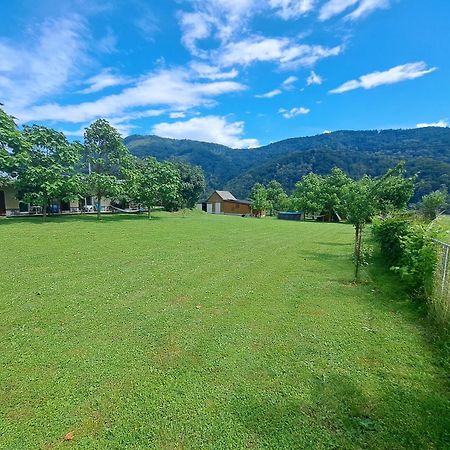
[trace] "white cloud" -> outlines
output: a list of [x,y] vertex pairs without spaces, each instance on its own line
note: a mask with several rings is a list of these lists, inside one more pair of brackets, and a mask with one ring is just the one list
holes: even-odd
[[218,39],[223,43],[228,41],[237,31],[242,31],[248,19],[257,9],[257,0],[191,0],[192,11],[188,12],[180,11],[178,15],[182,33],[182,42],[191,53],[197,56],[205,55],[205,52],[198,48],[197,42],[212,36]]
[[307,79],[307,84],[308,86],[313,85],[321,85],[323,81],[322,77],[318,75],[313,71],[311,71],[311,72]]
[[208,64],[195,61],[190,64],[191,69],[195,72],[198,77],[201,78],[213,80],[232,79],[238,77],[239,73],[236,69],[232,69],[227,72],[221,71],[219,67],[213,66]]
[[86,32],[84,22],[79,16],[70,16],[65,18],[49,20],[39,24],[25,35],[22,43],[4,41],[0,43],[0,73],[3,73],[2,84],[2,101],[9,108],[16,108],[25,107],[31,103],[50,95],[60,92],[70,79],[77,75],[79,70],[86,61],[86,45],[83,37]]
[[342,46],[330,47],[325,47],[318,45],[314,45],[300,44],[287,38],[269,38],[260,36],[256,36],[236,42],[230,43],[223,47],[218,55],[219,63],[226,67],[234,65],[241,65],[246,66],[256,62],[274,62],[287,69],[302,66],[312,66],[319,60],[331,56],[337,56],[342,50]]
[[437,67],[428,68],[425,62],[417,62],[397,66],[385,71],[379,72],[379,71],[367,74],[362,76],[357,79],[348,81],[337,88],[330,91],[329,92],[333,94],[338,94],[359,88],[370,89],[383,85],[392,84],[407,80],[415,79],[437,70]]
[[210,36],[212,26],[210,22],[209,18],[206,14],[198,13],[182,13],[180,16],[180,23],[183,33],[182,41],[186,48],[194,55],[200,55],[201,51],[197,49],[197,40],[205,39]]
[[293,109],[287,110],[283,108],[282,107],[279,111],[286,119],[290,119],[299,115],[305,115],[309,113],[310,109],[303,107],[294,107]]
[[322,21],[327,20],[345,11],[351,7],[356,5],[356,8],[346,16],[346,19],[353,20],[358,20],[368,15],[378,9],[383,9],[388,8],[390,4],[390,0],[330,0],[321,7],[319,14],[319,19]]
[[279,89],[275,89],[273,90],[263,94],[255,95],[256,98],[272,98],[276,96],[281,94],[283,92]]
[[211,115],[199,118],[193,118],[189,120],[170,123],[165,122],[157,124],[152,128],[152,133],[162,137],[181,139],[191,139],[200,141],[217,143],[234,148],[246,148],[259,146],[259,142],[255,139],[248,139],[242,138],[244,131],[244,122],[240,121],[232,122],[228,122],[225,117]]
[[444,119],[442,119],[438,121],[433,123],[420,123],[416,124],[417,129],[418,128],[435,127],[449,127],[449,123],[448,120]]
[[289,76],[288,78],[283,81],[282,86],[284,89],[288,89],[288,90],[293,88],[293,83],[295,83],[298,79],[297,77],[293,76]]
[[186,109],[202,105],[210,105],[214,103],[214,97],[227,93],[238,92],[247,88],[243,85],[234,81],[195,82],[191,80],[191,73],[183,69],[174,69],[155,72],[143,77],[132,86],[124,89],[119,93],[102,97],[98,100],[69,105],[61,105],[54,103],[43,104],[12,111],[19,120],[24,121],[52,120],[66,122],[79,123],[92,120],[101,117],[110,117],[129,114],[139,114],[139,109],[151,106],[168,107],[172,109]]
[[357,20],[366,16],[378,9],[384,9],[389,8],[390,0],[361,0],[357,8],[351,13],[345,17],[351,20]]
[[277,10],[277,14],[285,20],[287,20],[299,17],[311,11],[315,7],[316,0],[268,0],[271,7]]
[[79,93],[84,94],[88,94],[98,92],[106,88],[116,86],[128,84],[131,82],[128,78],[117,75],[114,74],[111,69],[104,69],[98,74],[86,80],[85,84],[89,84],[89,87],[79,91]]
[[170,114],[169,112],[169,117],[173,119],[181,118],[185,118],[186,114],[183,112],[171,112]]
[[322,21],[330,19],[332,17],[341,13],[350,7],[356,4],[360,0],[329,0],[321,7],[319,15],[319,19]]

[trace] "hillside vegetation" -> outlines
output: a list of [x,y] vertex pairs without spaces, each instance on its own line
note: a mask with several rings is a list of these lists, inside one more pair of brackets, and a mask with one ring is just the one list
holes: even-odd
[[328,173],[333,166],[338,166],[355,178],[368,174],[375,176],[380,175],[400,160],[406,160],[408,174],[419,173],[419,188],[414,199],[415,201],[424,194],[450,183],[450,128],[429,127],[420,129],[369,131],[341,131],[309,137],[295,138],[285,140],[254,149],[233,149],[220,145],[195,141],[167,139],[154,136],[131,136],[125,139],[126,144],[132,153],[138,156],[152,155],[159,159],[180,158],[202,167],[205,173],[209,189],[227,188],[240,197],[246,197],[255,181],[264,183],[276,178],[287,190],[292,190],[296,181],[303,175],[311,171],[321,174]]

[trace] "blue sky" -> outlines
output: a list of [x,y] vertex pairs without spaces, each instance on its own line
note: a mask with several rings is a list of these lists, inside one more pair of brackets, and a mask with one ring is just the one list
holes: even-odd
[[81,137],[84,127],[99,117],[107,118],[123,134],[155,134],[168,137],[197,139],[237,147],[252,147],[290,137],[310,135],[341,129],[411,128],[434,124],[447,127],[450,116],[450,42],[448,28],[450,21],[450,3],[446,0],[260,0],[183,0],[151,1],[135,0],[103,2],[92,0],[53,1],[0,0],[0,100],[7,112],[14,115],[20,123],[40,123],[64,131],[73,139]]

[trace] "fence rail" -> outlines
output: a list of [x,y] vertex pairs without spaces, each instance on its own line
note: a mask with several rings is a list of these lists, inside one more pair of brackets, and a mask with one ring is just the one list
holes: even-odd
[[432,302],[437,317],[446,322],[450,321],[450,275],[449,271],[450,261],[450,244],[435,239],[434,241],[438,248],[438,263],[436,268],[435,285]]

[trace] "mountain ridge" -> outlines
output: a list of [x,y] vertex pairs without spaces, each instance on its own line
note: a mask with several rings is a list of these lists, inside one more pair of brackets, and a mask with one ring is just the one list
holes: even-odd
[[353,177],[359,177],[365,173],[376,176],[384,172],[386,168],[401,160],[406,160],[408,173],[419,173],[419,194],[426,193],[450,182],[450,128],[428,127],[427,128],[375,130],[342,130],[311,136],[289,138],[252,149],[235,149],[219,144],[184,139],[180,140],[155,136],[132,135],[123,140],[132,154],[140,157],[153,156],[159,159],[181,159],[193,164],[201,166],[205,173],[209,190],[227,188],[240,197],[246,197],[254,182],[266,182],[276,178],[286,189],[291,190],[302,175],[312,171],[319,173],[327,173],[335,164]]

